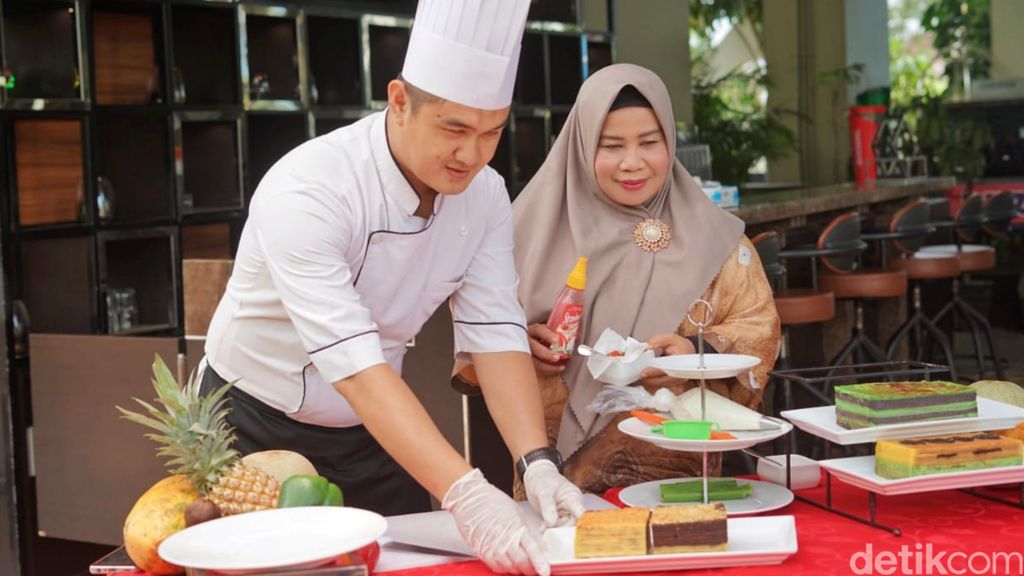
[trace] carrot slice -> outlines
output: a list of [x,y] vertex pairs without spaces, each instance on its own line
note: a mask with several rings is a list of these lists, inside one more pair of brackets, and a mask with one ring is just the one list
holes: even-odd
[[721,440],[736,439],[736,437],[730,433],[712,430],[710,438],[712,440]]
[[648,424],[655,425],[659,425],[669,419],[649,412],[639,410],[631,410],[630,415]]

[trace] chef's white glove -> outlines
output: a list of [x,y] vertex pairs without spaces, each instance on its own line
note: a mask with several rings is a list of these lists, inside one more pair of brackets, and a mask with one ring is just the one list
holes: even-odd
[[478,469],[473,469],[455,482],[448,491],[442,502],[442,507],[453,515],[461,535],[472,550],[493,572],[502,573],[550,575],[550,567],[541,545],[539,533],[520,516],[520,508],[510,497],[489,483]]
[[584,512],[582,491],[559,472],[555,464],[549,460],[537,460],[527,466],[523,479],[524,488],[529,502],[542,516],[545,527],[550,527],[574,524]]

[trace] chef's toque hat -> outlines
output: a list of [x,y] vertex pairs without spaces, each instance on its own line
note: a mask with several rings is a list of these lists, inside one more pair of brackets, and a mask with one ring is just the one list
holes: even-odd
[[514,86],[522,37],[531,0],[419,0],[402,74],[403,78],[414,86],[435,96],[460,104],[486,110],[496,110],[510,106]]

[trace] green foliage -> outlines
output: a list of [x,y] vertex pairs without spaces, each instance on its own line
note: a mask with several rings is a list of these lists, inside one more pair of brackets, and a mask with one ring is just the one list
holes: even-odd
[[949,115],[941,97],[922,97],[914,99],[905,112],[917,136],[919,145],[922,151],[929,159],[932,173],[955,176],[960,180],[969,182],[982,176],[985,168],[985,151],[991,143],[992,137],[988,125],[961,118],[954,118]]
[[934,33],[934,45],[939,54],[946,62],[946,75],[953,81],[959,78],[965,67],[972,78],[981,78],[988,77],[991,63],[990,54],[991,37],[990,0],[933,0],[925,10],[922,19],[922,25],[925,30]]
[[709,81],[705,68],[699,65],[694,67],[693,95],[694,117],[693,132],[700,142],[708,144],[712,155],[712,169],[715,179],[728,184],[740,184],[749,181],[749,170],[761,157],[774,158],[783,156],[796,149],[796,135],[781,121],[780,116],[790,112],[769,109],[762,104],[761,93],[768,83],[764,68],[749,72],[735,71],[718,80]]
[[689,4],[690,16],[690,30],[706,41],[710,39],[714,26],[715,21],[725,20],[734,25],[744,20],[751,22],[760,40],[763,40],[762,28],[763,18],[763,0],[691,0]]

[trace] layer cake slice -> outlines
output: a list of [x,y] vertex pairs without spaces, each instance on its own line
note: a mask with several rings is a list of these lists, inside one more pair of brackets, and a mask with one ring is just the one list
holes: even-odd
[[1022,465],[1022,441],[990,432],[976,432],[899,440],[884,440],[876,443],[876,473],[883,478],[894,479],[961,471]]
[[835,387],[837,424],[847,430],[874,426],[977,416],[976,391],[965,385],[941,381],[922,381],[918,382],[900,382],[868,383]]
[[645,508],[625,508],[621,509],[599,510],[586,511],[576,524],[574,547],[574,554],[577,559],[619,556],[642,556],[647,554],[648,546],[648,521],[652,511]]
[[662,554],[723,551],[727,550],[727,516],[724,504],[716,503],[681,506],[660,506],[653,509],[650,520],[650,537],[652,552],[656,554]]

